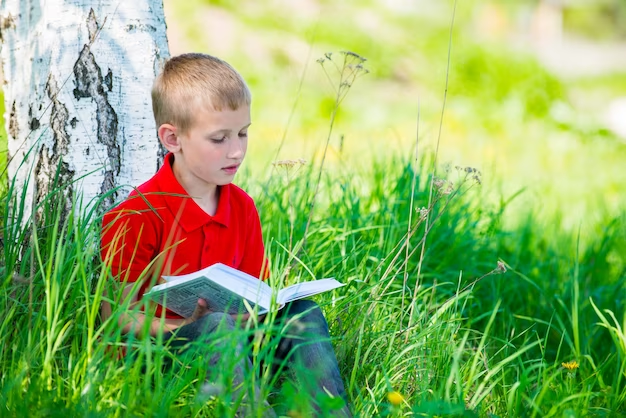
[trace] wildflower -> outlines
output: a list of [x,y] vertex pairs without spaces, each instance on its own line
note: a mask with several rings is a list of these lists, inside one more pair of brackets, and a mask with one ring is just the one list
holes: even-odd
[[563,367],[569,371],[573,371],[579,368],[579,363],[578,365],[577,361],[572,361],[570,362],[564,362],[562,363],[562,367]]
[[390,391],[392,392],[388,392],[387,397],[389,402],[393,405],[397,406],[401,404],[404,400],[404,398],[399,392],[395,391]]
[[272,163],[272,165],[276,166],[277,167],[287,168],[291,168],[295,166],[300,166],[305,164],[306,160],[302,159],[298,159],[296,160],[279,160]]
[[363,57],[358,54],[351,51],[342,51],[340,52],[348,57],[351,57],[356,59],[360,61],[361,62],[365,62],[366,60],[367,59]]
[[501,273],[506,273],[507,269],[505,264],[501,261],[497,261],[497,266],[496,270]]
[[422,207],[418,209],[420,216],[420,221],[424,221],[426,219],[429,212],[427,208],[426,207]]
[[435,178],[433,183],[436,188],[440,190],[445,186],[446,182],[444,179],[439,178]]

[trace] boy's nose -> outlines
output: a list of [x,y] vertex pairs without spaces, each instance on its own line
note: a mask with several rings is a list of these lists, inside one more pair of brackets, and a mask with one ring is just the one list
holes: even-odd
[[231,143],[231,148],[230,146],[228,157],[234,159],[239,159],[243,157],[245,151],[244,150],[244,146],[243,142],[239,138],[235,138]]

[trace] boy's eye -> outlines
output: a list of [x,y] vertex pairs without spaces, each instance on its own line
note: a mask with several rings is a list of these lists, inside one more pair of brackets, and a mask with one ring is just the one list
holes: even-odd
[[247,137],[248,135],[248,133],[246,132],[240,132],[239,135],[239,137]]
[[211,141],[215,143],[221,143],[225,141],[226,139],[226,137],[221,137],[223,138],[210,138]]

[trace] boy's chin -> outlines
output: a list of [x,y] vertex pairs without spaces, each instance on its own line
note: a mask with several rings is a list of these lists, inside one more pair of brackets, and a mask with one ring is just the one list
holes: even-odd
[[222,179],[215,184],[218,186],[224,186],[232,183],[234,179],[235,176],[230,176],[230,178],[226,179]]

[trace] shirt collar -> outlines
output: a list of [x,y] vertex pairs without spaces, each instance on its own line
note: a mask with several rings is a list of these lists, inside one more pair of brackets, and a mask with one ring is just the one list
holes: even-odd
[[163,194],[163,199],[175,217],[186,232],[192,231],[212,222],[216,222],[226,227],[229,227],[230,217],[230,184],[222,186],[218,186],[218,193],[219,193],[217,210],[214,216],[209,215],[202,209],[198,205],[176,179],[172,169],[172,165],[174,161],[174,154],[169,153],[165,156],[164,163],[155,176],[160,190]]

